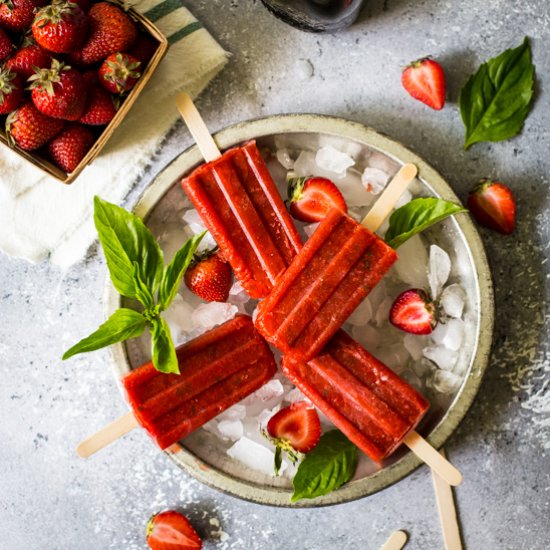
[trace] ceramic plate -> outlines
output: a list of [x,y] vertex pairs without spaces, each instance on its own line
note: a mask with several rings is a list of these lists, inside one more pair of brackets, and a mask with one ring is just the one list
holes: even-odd
[[[433,400],[430,410],[417,430],[438,449],[451,436],[470,406],[479,387],[483,373],[487,365],[493,330],[493,295],[489,268],[480,238],[469,217],[463,214],[446,220],[426,233],[423,237],[428,244],[436,244],[448,252],[452,263],[451,280],[459,283],[466,291],[464,320],[466,329],[465,338],[458,352],[456,372],[462,373],[460,382],[451,395]],[[419,169],[417,191],[423,196],[434,196],[457,202],[458,198],[440,175],[423,160],[400,144],[367,127],[341,119],[312,115],[285,115],[244,122],[225,129],[214,135],[221,150],[254,138],[263,152],[286,146],[290,151],[307,150],[315,151],[326,144],[352,155],[360,172],[374,158],[383,163],[389,172],[395,172],[403,163],[414,163]],[[225,452],[232,442],[225,442],[205,430],[201,429],[165,452],[183,469],[200,481],[232,495],[259,503],[290,507],[291,481],[286,477],[276,477],[260,473],[229,457]],[[178,157],[160,173],[143,195],[135,209],[157,236],[183,226],[182,211],[190,205],[179,185],[180,179],[203,161],[200,153],[195,145]],[[291,506],[302,507],[335,504],[366,496],[397,482],[421,464],[412,453],[403,448],[394,453],[380,468],[365,459],[353,480],[335,492],[313,500],[303,500]],[[117,380],[147,359],[143,339],[113,346],[115,373]],[[120,304],[120,298],[108,282],[106,288],[106,312],[109,316]]]

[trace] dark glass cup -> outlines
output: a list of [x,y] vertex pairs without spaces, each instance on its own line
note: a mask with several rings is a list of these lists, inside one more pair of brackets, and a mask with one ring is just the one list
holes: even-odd
[[364,0],[262,0],[263,4],[274,14],[285,22],[303,30],[314,32],[330,32],[342,29],[352,24],[357,17]]

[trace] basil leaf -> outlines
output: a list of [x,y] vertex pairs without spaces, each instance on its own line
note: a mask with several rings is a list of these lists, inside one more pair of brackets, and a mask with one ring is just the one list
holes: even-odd
[[341,486],[352,478],[356,470],[358,459],[358,451],[356,446],[347,439],[343,433],[338,430],[331,430],[322,436],[317,446],[310,452],[306,456],[300,464],[293,480],[294,493],[291,498],[292,503],[304,498],[313,498],[327,494]]
[[395,249],[401,245],[407,240],[416,234],[441,221],[451,215],[462,212],[468,212],[461,205],[437,198],[417,198],[394,211],[390,217],[389,222],[389,228],[385,236],[385,240],[391,247]]
[[108,320],[104,323],[93,333],[79,342],[64,353],[62,359],[65,360],[77,354],[96,350],[121,341],[141,335],[145,328],[147,321],[141,314],[133,310],[125,308],[120,308],[114,312]]
[[188,239],[181,249],[175,254],[171,262],[165,267],[159,289],[158,301],[161,311],[165,310],[173,300],[176,294],[182,277],[190,263],[198,246],[206,232],[205,232]]
[[137,262],[133,262],[133,277],[135,288],[135,296],[146,309],[154,307],[154,299],[150,289],[145,285],[141,278],[139,266]]
[[171,337],[170,330],[165,320],[160,316],[153,319],[151,332],[152,338],[152,360],[153,364],[158,371],[165,373],[172,373],[179,374],[179,367],[174,345]]
[[134,261],[139,267],[139,278],[153,295],[160,282],[163,268],[163,254],[158,244],[149,230],[139,217],[127,211],[96,196],[94,200],[94,220],[105,255],[113,284],[118,292],[124,296],[131,298],[138,298],[139,291],[136,291],[136,281],[134,275]]
[[282,450],[280,446],[276,446],[275,448],[274,461],[274,470],[275,476],[278,476],[279,474],[280,469],[282,465]]
[[459,99],[460,112],[466,129],[465,144],[466,149],[476,142],[485,141],[498,141],[510,138],[519,133],[531,107],[534,89],[535,68],[531,60],[531,49],[526,37],[523,43],[515,49],[509,49],[482,65],[475,74],[471,76],[461,91]]

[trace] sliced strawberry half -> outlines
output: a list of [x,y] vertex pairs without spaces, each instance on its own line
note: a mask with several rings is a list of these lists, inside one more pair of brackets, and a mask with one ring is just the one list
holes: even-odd
[[515,225],[515,212],[516,208],[515,199],[513,194],[509,187],[499,182],[488,179],[482,179],[479,183],[470,193],[467,202],[469,208],[476,220],[481,224],[503,234],[510,234],[514,231]]
[[347,205],[341,192],[332,181],[326,178],[318,177],[306,177],[304,178],[291,178],[288,182],[288,195],[290,206],[290,213],[296,219],[306,222],[318,222],[325,218],[329,211],[335,207],[347,213]]
[[147,524],[146,533],[146,539],[149,546],[152,550],[200,550],[202,547],[202,540],[186,517],[177,511],[170,510],[152,516]]
[[402,83],[406,91],[414,98],[424,103],[435,110],[441,110],[445,102],[446,86],[444,73],[441,65],[431,58],[427,57],[413,62],[402,72]]
[[282,444],[287,443],[295,450],[305,454],[310,451],[318,444],[321,433],[321,429],[319,417],[314,407],[306,401],[293,403],[293,404],[280,410],[268,421],[267,428],[267,432],[273,439],[278,441]]
[[430,334],[437,324],[437,308],[426,292],[420,289],[409,289],[400,294],[396,299],[391,307],[389,319],[394,326],[406,332],[421,335]]

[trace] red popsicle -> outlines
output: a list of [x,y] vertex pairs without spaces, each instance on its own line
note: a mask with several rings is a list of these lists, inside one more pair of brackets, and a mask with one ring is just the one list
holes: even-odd
[[271,350],[254,328],[251,317],[238,315],[233,319],[213,329],[178,348],[177,353],[181,375],[159,373],[150,362],[134,370],[124,377],[122,382],[137,421],[163,449],[183,438],[226,409],[259,388],[275,374],[277,368]]
[[301,247],[301,242],[295,227],[254,141],[250,141],[242,146],[230,149],[217,159],[202,165],[182,181],[182,185],[206,226],[215,239],[223,254],[232,267],[243,288],[255,299],[266,296]]
[[259,304],[256,326],[265,338],[285,353],[306,361],[318,354],[353,311],[390,268],[397,258],[395,251],[376,235],[339,210],[333,208],[299,252],[268,297]]
[[286,375],[345,435],[373,460],[379,462],[389,455],[401,444],[408,433],[415,428],[429,407],[428,401],[412,387],[340,329],[320,354],[306,363],[288,356],[283,357],[282,368]]

